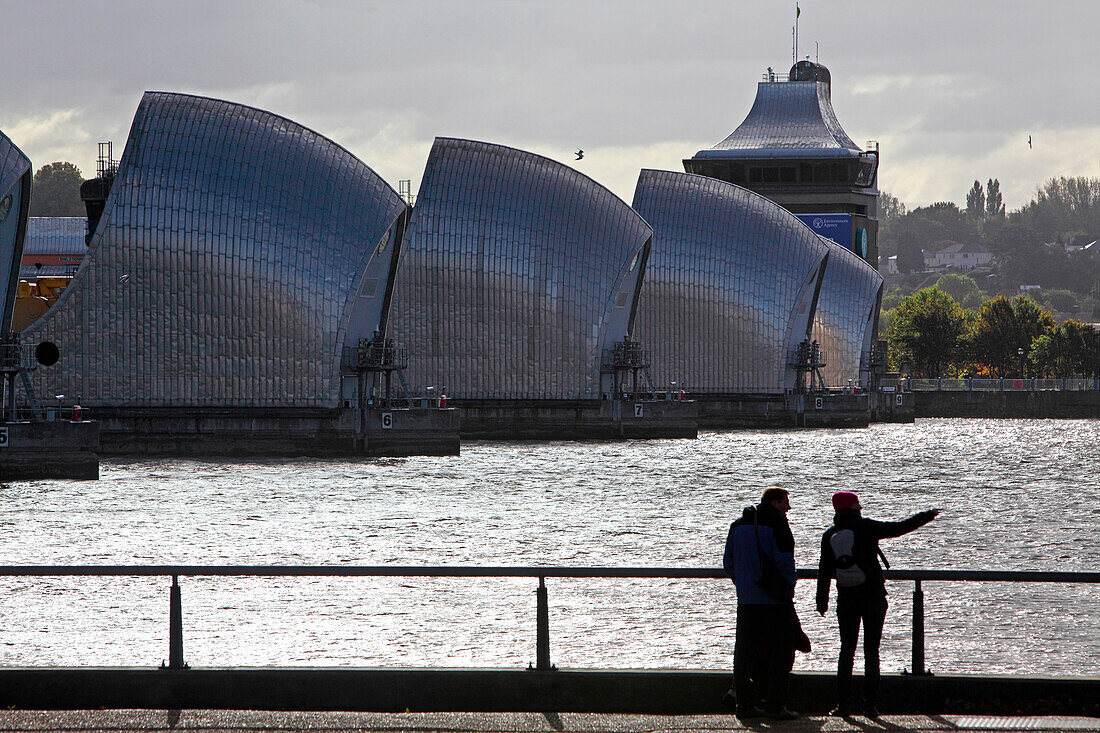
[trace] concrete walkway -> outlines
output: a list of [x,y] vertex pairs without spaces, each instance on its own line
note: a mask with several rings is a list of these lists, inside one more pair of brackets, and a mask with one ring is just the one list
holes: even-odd
[[1100,732],[1100,718],[1070,717],[1038,717],[887,715],[873,721],[860,716],[845,719],[816,716],[788,722],[750,721],[746,727],[731,715],[660,716],[565,713],[419,713],[275,712],[213,710],[166,711],[162,710],[98,710],[44,711],[0,710],[0,732],[54,731],[107,733],[129,731],[188,731],[245,733],[254,732],[307,731],[311,733],[369,731],[381,733],[558,733],[568,731],[583,733],[718,733],[726,731],[789,731],[793,733],[903,731],[917,733],[936,731],[1042,731],[1047,732],[1084,731]]

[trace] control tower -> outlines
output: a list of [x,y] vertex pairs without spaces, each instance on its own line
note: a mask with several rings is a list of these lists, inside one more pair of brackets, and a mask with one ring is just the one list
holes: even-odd
[[831,74],[824,65],[805,60],[796,62],[785,76],[769,70],[758,86],[755,102],[744,122],[724,140],[684,161],[685,171],[730,182],[759,193],[790,211],[817,233],[849,249],[877,268],[878,143],[870,142],[866,151],[859,148],[842,129],[831,104]]

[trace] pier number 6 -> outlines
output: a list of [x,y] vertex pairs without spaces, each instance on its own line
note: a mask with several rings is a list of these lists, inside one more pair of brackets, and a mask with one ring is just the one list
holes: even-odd
[[382,429],[393,429],[393,416],[391,412],[382,412],[381,415],[381,425]]
[[8,427],[0,427],[0,448],[6,448],[8,445]]

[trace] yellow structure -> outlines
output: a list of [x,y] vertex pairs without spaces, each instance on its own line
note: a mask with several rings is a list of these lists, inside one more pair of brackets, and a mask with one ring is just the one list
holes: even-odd
[[34,281],[20,280],[18,284],[17,296],[13,315],[12,330],[16,332],[20,332],[36,321],[47,312],[71,281],[72,277],[42,277]]

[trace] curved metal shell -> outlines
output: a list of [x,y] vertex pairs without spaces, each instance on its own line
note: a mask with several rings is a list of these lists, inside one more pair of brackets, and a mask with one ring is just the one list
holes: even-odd
[[823,265],[828,253],[828,246],[791,214],[767,199],[735,185],[702,176],[667,171],[643,170],[639,177],[633,206],[654,228],[654,240],[640,299],[636,336],[650,350],[654,381],[659,388],[673,381],[695,393],[781,393],[793,386],[796,374],[787,366],[793,349],[807,336]]
[[811,337],[818,342],[826,365],[820,372],[826,386],[846,386],[849,380],[861,386],[867,386],[870,350],[877,333],[877,319],[883,283],[883,277],[864,260],[845,248],[824,238],[831,251],[823,278]]
[[430,386],[458,398],[489,399],[512,398],[542,399],[595,398],[600,394],[600,365],[603,352],[628,335],[651,233],[650,227],[620,199],[587,177],[555,161],[512,148],[468,140],[437,138],[432,148],[402,250],[391,322],[391,334],[408,347],[410,362],[407,374],[414,389]]
[[147,92],[138,108],[107,206],[78,274],[55,307],[30,329],[34,337],[57,342],[63,357],[57,366],[37,372],[44,392],[80,395],[85,404],[120,406],[335,406],[338,397],[340,353],[346,339],[372,331],[381,307],[363,308],[359,296],[382,302],[386,287],[364,293],[368,273],[380,267],[388,274],[396,228],[407,207],[400,197],[367,166],[337,144],[280,116],[229,102],[181,94]]
[[18,282],[19,270],[22,257],[27,225],[30,195],[33,176],[31,161],[0,131],[0,287],[5,288],[3,307],[0,317],[0,331],[7,332],[11,327]]

